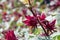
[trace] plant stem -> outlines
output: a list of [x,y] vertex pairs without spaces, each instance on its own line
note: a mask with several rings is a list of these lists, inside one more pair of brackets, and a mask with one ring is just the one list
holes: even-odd
[[32,13],[36,18],[39,24],[40,24],[44,31],[47,36],[49,36],[45,30],[42,23],[41,23],[34,12],[33,11],[31,6],[30,8],[29,8]]
[[[41,26],[47,36],[49,36],[47,32],[46,31],[43,26],[44,24],[40,22],[40,21],[37,17],[37,16],[33,11],[31,6],[30,8],[29,8],[32,13],[36,18],[38,22]],[[31,5],[30,0],[28,0],[30,7]]]

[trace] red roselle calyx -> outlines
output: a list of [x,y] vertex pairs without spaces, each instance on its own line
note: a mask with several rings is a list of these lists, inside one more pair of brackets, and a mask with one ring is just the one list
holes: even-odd
[[6,40],[18,40],[15,35],[13,30],[7,30],[9,31],[4,31],[2,32]]
[[37,29],[37,19],[33,16],[27,15],[29,16],[25,16],[26,18],[27,19],[23,21],[28,27],[29,25],[30,32],[31,34],[36,27]]
[[22,21],[28,26],[32,26],[35,27],[37,24],[37,19],[33,16],[28,16],[30,15],[26,16],[26,20]]
[[43,25],[46,30],[51,32],[54,31],[55,27],[56,19],[51,22],[45,19],[46,17],[47,16],[43,13],[39,16],[37,17],[40,19],[41,23],[45,24]]
[[44,20],[45,20],[46,16],[43,12],[42,14],[38,16],[41,21]]

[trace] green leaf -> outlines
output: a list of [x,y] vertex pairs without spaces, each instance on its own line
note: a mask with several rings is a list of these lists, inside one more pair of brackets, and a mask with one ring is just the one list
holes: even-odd
[[60,40],[60,35],[56,35],[58,36],[53,37],[53,40]]
[[38,28],[36,28],[33,33],[36,35],[40,34],[40,29]]
[[29,36],[29,38],[33,38],[35,36]]
[[0,23],[2,23],[2,19],[0,19]]
[[42,3],[42,2],[45,0],[34,0],[34,1],[33,5],[37,4],[35,3],[38,2]]
[[45,0],[39,0],[40,4],[41,3]]
[[2,15],[0,13],[0,23],[2,23]]
[[23,23],[17,23],[17,26],[23,26]]

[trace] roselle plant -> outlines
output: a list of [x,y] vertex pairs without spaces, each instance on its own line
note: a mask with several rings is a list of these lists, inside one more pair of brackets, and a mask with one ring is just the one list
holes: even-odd
[[[0,26],[0,40],[56,40],[60,40],[59,37],[60,39],[60,35],[59,32],[60,34],[60,31],[58,29],[59,27],[58,22],[59,20],[58,13],[60,13],[58,9],[60,8],[60,0],[55,1],[57,0],[1,0],[0,3],[0,23],[1,21]],[[49,12],[52,13],[57,12],[55,13],[57,14],[52,16],[50,13],[49,15]],[[46,11],[47,9],[47,13]],[[58,36],[57,34],[58,34],[59,34]]]

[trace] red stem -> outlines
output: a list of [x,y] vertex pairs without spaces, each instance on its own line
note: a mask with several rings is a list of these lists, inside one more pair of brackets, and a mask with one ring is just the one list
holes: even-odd
[[[44,29],[43,25],[46,26],[44,24],[40,22],[40,21],[37,17],[37,16],[33,11],[31,6],[30,8],[29,8],[32,13],[36,18],[38,22],[41,26],[47,36],[49,36],[45,29]],[[30,0],[28,0],[30,7],[31,5]]]

